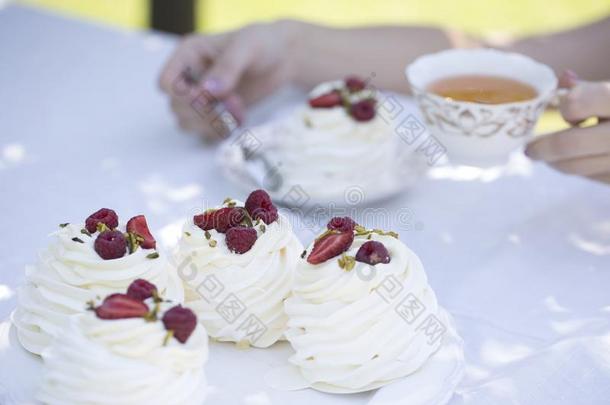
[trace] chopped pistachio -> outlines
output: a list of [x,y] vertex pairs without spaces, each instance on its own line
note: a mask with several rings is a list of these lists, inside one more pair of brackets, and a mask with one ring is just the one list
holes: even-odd
[[148,254],[146,257],[150,259],[155,259],[160,257],[158,256],[160,256],[158,252],[155,252]]
[[86,310],[95,310],[95,304],[94,300],[90,300],[86,302],[87,306]]
[[371,234],[376,233],[374,234],[385,235],[390,236],[398,239],[400,237],[399,236],[396,232],[392,231],[386,231],[388,232],[378,229],[376,229],[368,230],[358,225],[355,228],[356,233],[355,236],[367,236],[367,239],[370,239]]
[[209,242],[209,246],[213,248],[217,246],[217,241],[213,239],[212,238]]
[[[244,214],[244,217],[241,222],[240,224],[248,227],[252,227],[254,226],[254,222],[247,210],[243,209],[242,210]],[[259,222],[256,222],[257,226]],[[259,219],[256,220],[259,221]]]
[[191,233],[187,231],[185,231],[184,234],[189,237],[191,236]]
[[81,234],[84,234],[90,237],[91,235],[91,233],[85,228],[81,229]]
[[153,322],[157,320],[158,319],[158,315],[160,308],[160,301],[155,301],[155,304],[152,310],[150,311],[145,315],[144,314],[144,319],[148,322]]
[[128,243],[129,252],[130,254],[135,252],[139,246],[144,240],[141,236],[135,233],[131,232],[127,232],[126,234],[125,232],[125,237]]
[[346,271],[349,271],[353,269],[355,265],[355,259],[353,256],[349,256],[344,253],[338,260],[338,263],[340,267]]
[[59,224],[59,226],[60,228],[64,228],[70,224],[68,223],[63,223]]
[[259,227],[260,231],[263,233],[267,232],[266,231],[266,228],[264,224],[261,224]]
[[224,205],[230,204],[233,200],[231,197],[228,197],[224,199],[223,204]]
[[333,234],[337,234],[341,232],[339,231],[330,229],[326,229],[323,233],[316,238],[316,241],[322,239],[328,235]]
[[300,256],[301,258],[305,258],[306,254],[307,256],[307,251],[306,249],[304,250],[303,251]]
[[209,240],[210,240],[211,236],[210,232],[206,230],[204,233],[206,239]]
[[98,222],[96,226],[98,232],[101,233],[105,231],[110,230],[107,225],[101,222]]
[[72,241],[80,243],[84,243],[84,241],[77,237],[73,237],[72,240]]
[[167,345],[172,337],[173,337],[174,333],[174,331],[172,330],[168,330],[164,338],[163,342],[163,346],[167,346]]

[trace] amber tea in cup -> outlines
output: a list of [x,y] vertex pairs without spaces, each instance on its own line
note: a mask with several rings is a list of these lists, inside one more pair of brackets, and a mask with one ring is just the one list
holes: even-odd
[[428,86],[427,91],[428,91],[450,100],[470,102],[485,104],[499,104],[517,102],[530,100],[536,98],[538,94],[536,90],[530,85],[520,81],[506,77],[498,76],[474,74],[460,75],[446,77],[433,82]]

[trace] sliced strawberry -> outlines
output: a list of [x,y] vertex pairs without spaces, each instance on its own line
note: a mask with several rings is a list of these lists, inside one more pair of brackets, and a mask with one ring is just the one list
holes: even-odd
[[215,217],[217,210],[209,210],[201,214],[193,216],[193,220],[194,224],[203,230],[207,231],[215,228]]
[[331,108],[342,104],[342,99],[340,94],[336,89],[330,92],[309,100],[309,105],[313,108]]
[[139,245],[144,249],[156,249],[156,241],[150,232],[144,215],[139,215],[130,219],[127,223],[126,228],[128,232],[134,233],[140,236],[144,239]]
[[147,305],[140,300],[131,297],[125,294],[112,294],[104,299],[103,304],[94,309],[98,318],[103,319],[122,319],[142,317],[146,315],[149,310]]
[[319,264],[339,255],[349,249],[354,239],[354,235],[353,232],[343,232],[339,233],[331,233],[316,241],[310,254],[306,260],[311,264]]

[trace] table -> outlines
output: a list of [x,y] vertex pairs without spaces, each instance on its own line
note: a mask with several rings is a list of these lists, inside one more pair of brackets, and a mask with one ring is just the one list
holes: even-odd
[[[511,396],[521,403],[601,404],[610,402],[610,220],[610,187],[557,173],[541,164],[534,164],[516,155],[508,168],[487,170],[443,166],[432,168],[428,177],[407,193],[382,205],[403,241],[419,254],[441,303],[453,314],[466,346],[467,372],[451,404],[511,403]],[[16,304],[15,289],[23,280],[23,265],[35,261],[37,251],[45,246],[47,235],[60,223],[85,217],[99,207],[108,206],[127,217],[144,212],[164,243],[171,244],[183,219],[205,201],[218,201],[229,195],[243,198],[238,189],[224,180],[215,163],[215,150],[176,129],[167,102],[156,86],[157,74],[176,41],[173,37],[152,33],[127,32],[71,20],[14,5],[0,12],[0,210],[3,230],[0,239],[0,320],[7,317]],[[254,108],[246,125],[263,122],[276,107],[295,95],[287,90]],[[314,235],[306,229],[296,230],[304,243],[309,243]],[[393,214],[407,210],[411,214],[407,226]],[[320,404],[330,398],[320,395]]]

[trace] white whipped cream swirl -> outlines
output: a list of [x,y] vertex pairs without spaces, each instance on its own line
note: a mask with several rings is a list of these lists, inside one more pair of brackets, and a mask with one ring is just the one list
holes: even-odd
[[[124,293],[131,282],[136,279],[143,278],[155,284],[164,298],[179,302],[183,301],[183,288],[175,270],[169,263],[165,254],[161,252],[159,258],[153,259],[145,257],[155,250],[139,248],[132,254],[113,260],[103,260],[94,249],[94,243],[97,233],[90,237],[81,233],[82,225],[69,224],[52,235],[52,242],[40,255],[36,265],[26,267],[26,283],[18,291],[18,307],[12,315],[12,319],[17,328],[19,339],[24,348],[33,353],[40,354],[52,341],[68,323],[69,317],[85,310],[87,301],[118,292]],[[75,242],[72,238],[78,238],[85,243]]]
[[[439,347],[442,339],[430,340],[435,337],[421,328],[427,317],[437,317],[439,309],[435,295],[428,283],[421,261],[409,248],[396,238],[374,234],[371,239],[384,243],[392,260],[387,264],[379,264],[372,266],[358,261],[350,272],[339,267],[337,257],[315,266],[301,260],[297,268],[293,296],[286,300],[285,306],[289,319],[287,337],[296,352],[289,361],[298,367],[302,376],[311,387],[325,391],[338,392],[356,392],[376,388],[417,371]],[[346,254],[354,257],[360,246],[368,240],[358,236]],[[423,309],[409,311],[404,304],[413,303],[413,298],[422,305]],[[418,310],[420,315],[413,319]]]
[[[314,108],[306,105],[297,108],[285,118],[260,129],[264,151],[277,166],[283,181],[282,185],[286,190],[278,195],[283,195],[293,186],[300,185],[310,196],[320,199],[331,199],[342,195],[348,187],[358,186],[373,195],[396,189],[396,174],[398,167],[404,165],[403,159],[408,150],[395,132],[389,117],[385,116],[385,110],[379,108],[374,118],[369,121],[357,121],[351,117],[342,105],[331,108]],[[331,82],[322,84],[312,91],[310,98],[328,92],[340,84]],[[352,96],[356,98],[364,95],[371,96],[368,90]]]
[[148,322],[141,318],[114,320],[98,319],[92,311],[74,316],[52,346],[41,354],[46,365],[41,388],[37,398],[45,404],[54,405],[86,404],[93,405],[133,405],[146,404],[173,405],[202,404],[206,393],[206,381],[203,368],[208,356],[208,339],[204,328],[199,323],[184,345],[173,338],[163,344],[167,332],[161,321]]
[[[250,250],[242,254],[233,253],[228,248],[225,241],[225,235],[213,230],[208,231],[211,237],[209,241],[205,236],[205,233],[190,220],[185,224],[183,236],[180,241],[177,254],[178,272],[184,280],[187,304],[192,307],[208,332],[209,336],[217,340],[244,343],[257,347],[268,347],[281,338],[285,330],[287,319],[283,305],[285,298],[289,296],[292,286],[294,271],[297,261],[303,249],[302,245],[294,234],[290,222],[280,214],[278,220],[265,226],[265,232],[261,232],[260,225],[256,227],[258,238]],[[209,246],[212,239],[216,241],[216,247]],[[237,206],[244,206],[238,201]]]

